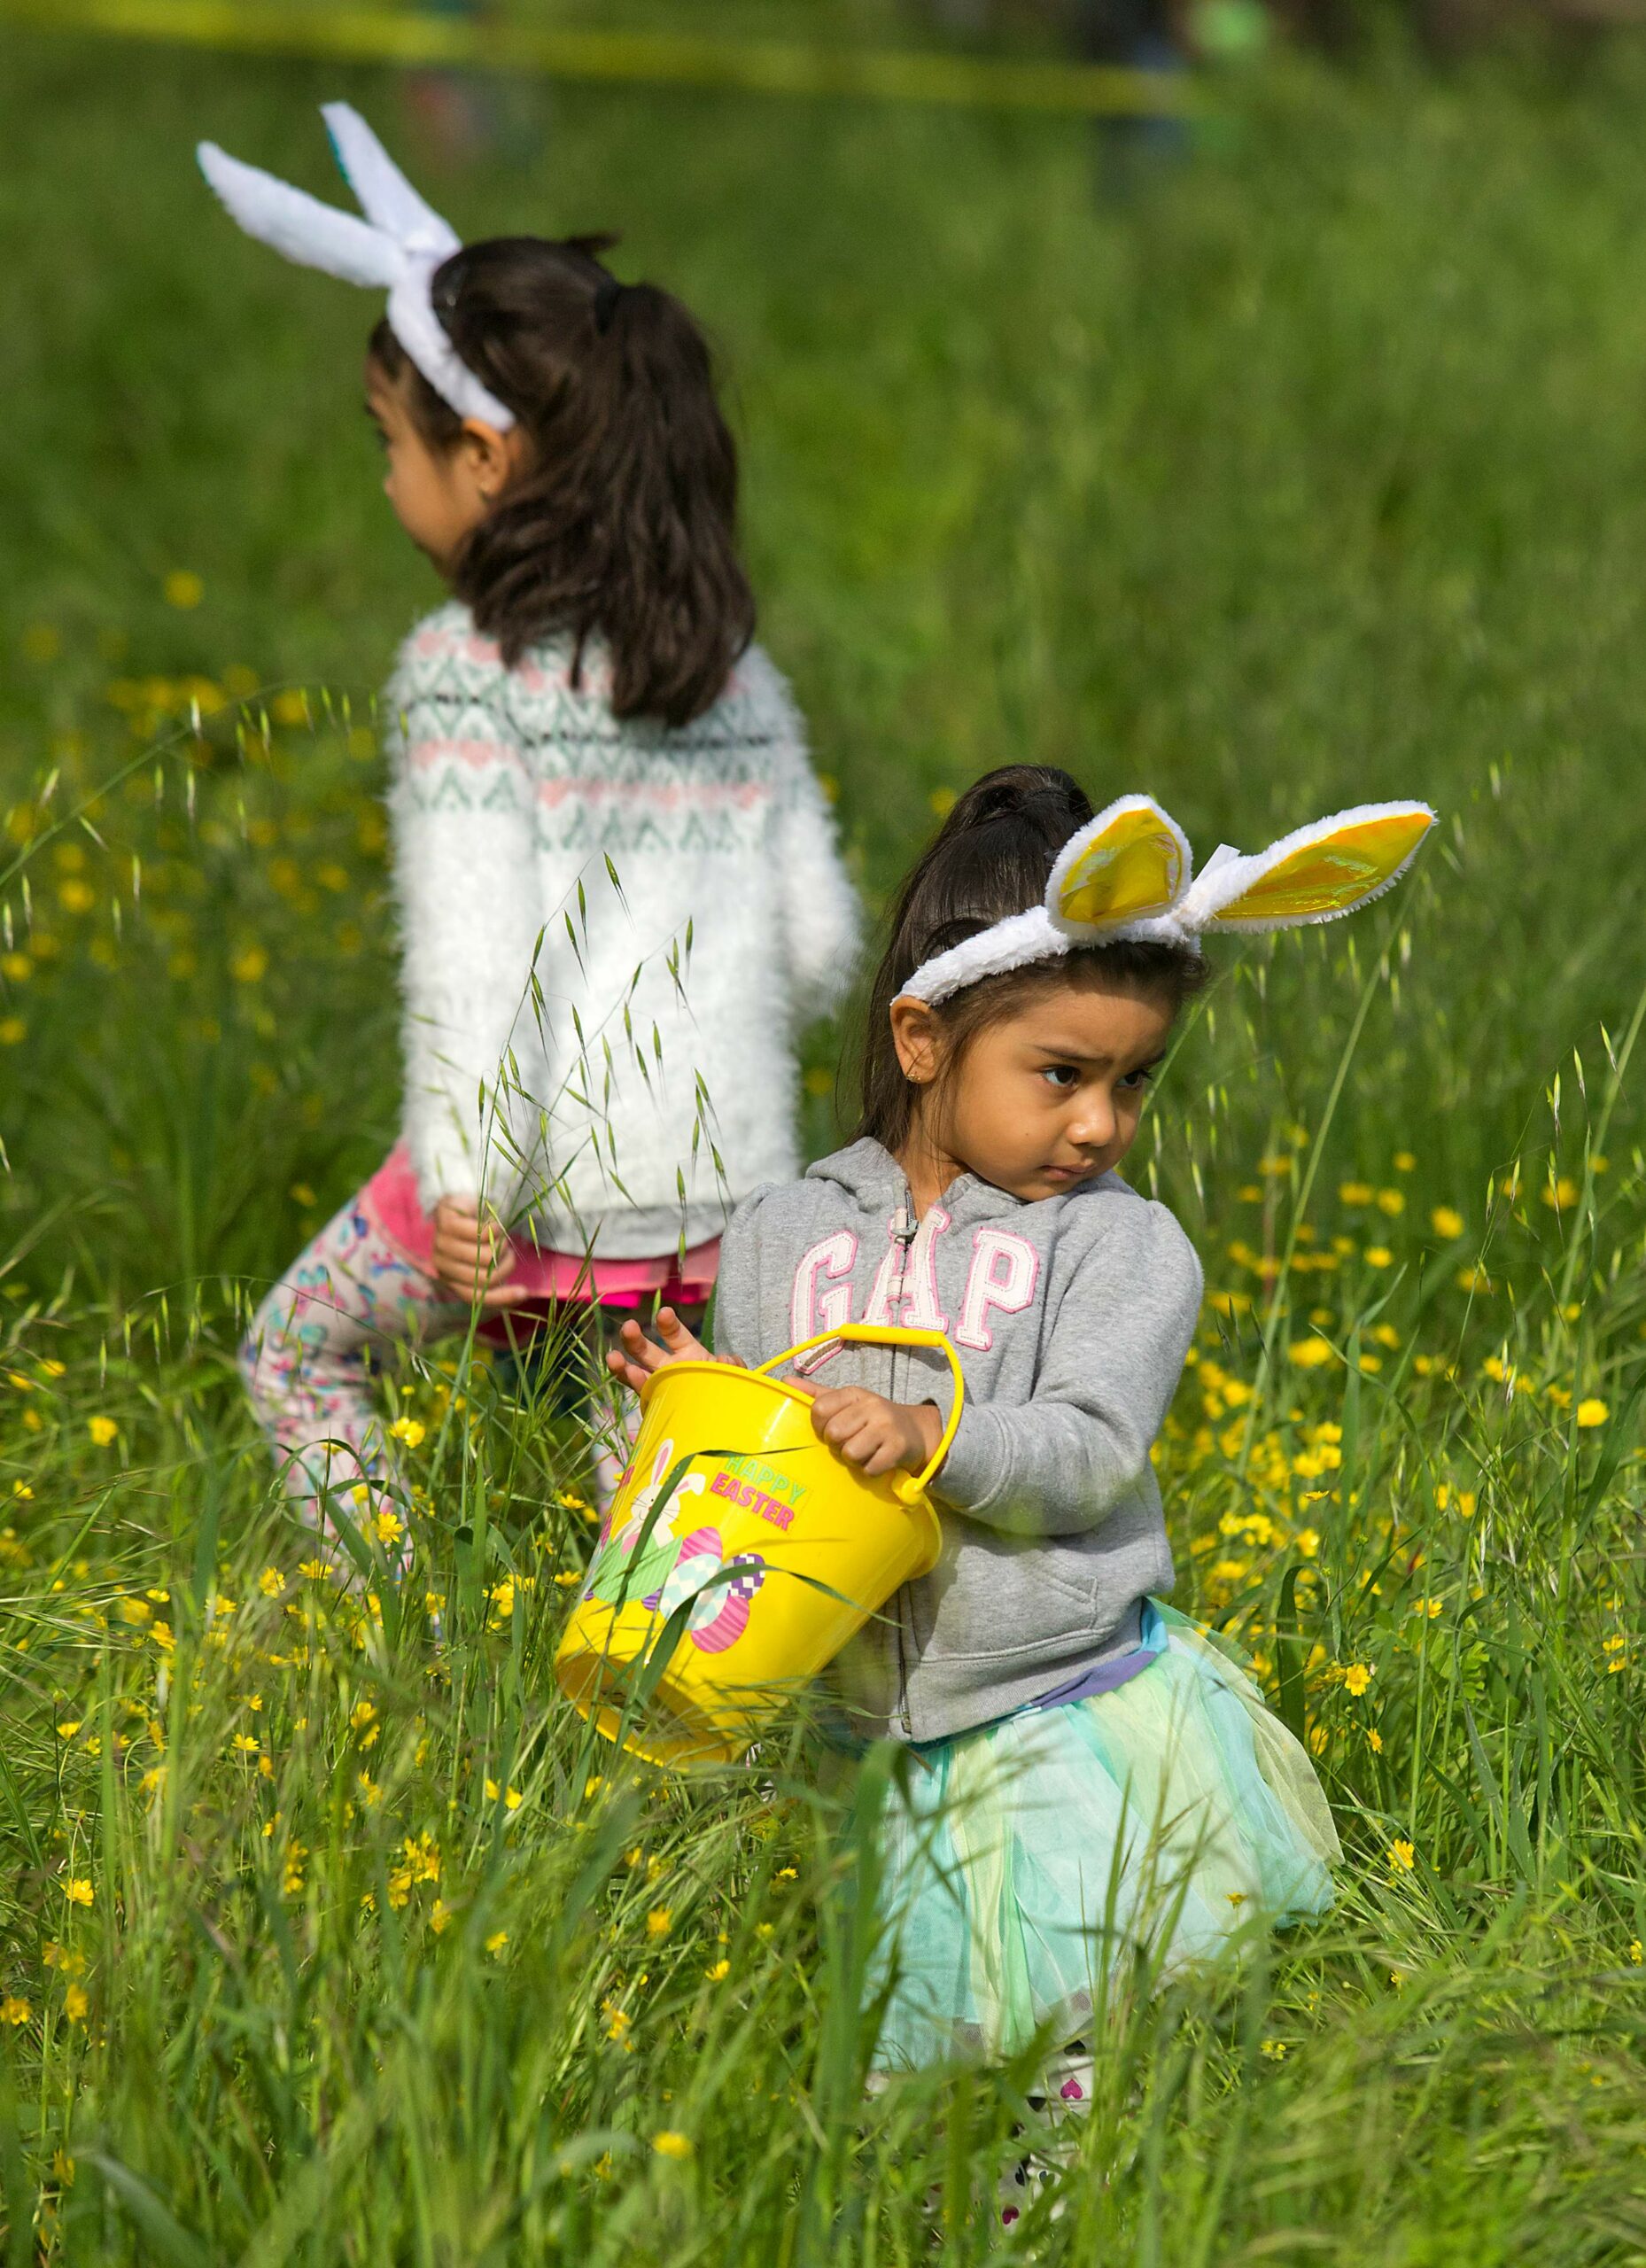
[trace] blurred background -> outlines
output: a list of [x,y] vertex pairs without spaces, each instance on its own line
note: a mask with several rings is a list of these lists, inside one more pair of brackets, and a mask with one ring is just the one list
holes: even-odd
[[[100,1290],[267,1272],[383,1150],[399,1105],[374,698],[400,636],[439,593],[386,512],[359,392],[367,298],[249,245],[213,206],[191,157],[202,135],[330,198],[340,195],[315,106],[344,95],[369,116],[462,232],[618,230],[617,272],[672,284],[714,334],[744,452],[747,536],[768,645],[796,682],[866,890],[876,905],[960,783],[1007,757],[1070,764],[1098,796],[1146,783],[1203,844],[1254,842],[1360,795],[1421,792],[1444,809],[1446,842],[1402,901],[1402,961],[1363,1043],[1379,1065],[1334,1133],[1345,1173],[1428,1127],[1425,1171],[1448,1205],[1514,1154],[1565,1051],[1626,1023],[1638,983],[1632,901],[1642,833],[1646,321],[1646,30],[1619,0],[762,0],[560,9],[538,0],[337,12],[255,0],[0,0],[0,247],[10,318],[0,332],[0,812],[10,861],[0,890],[0,1239],[43,1290],[70,1264]],[[1194,1074],[1208,1107],[1160,1116],[1154,1168],[1200,1232],[1222,1161],[1262,1154],[1277,1125],[1303,1120],[1357,995],[1353,955],[1304,946],[1245,960],[1212,1002]],[[811,1036],[808,1141],[830,1141],[838,1034]]]

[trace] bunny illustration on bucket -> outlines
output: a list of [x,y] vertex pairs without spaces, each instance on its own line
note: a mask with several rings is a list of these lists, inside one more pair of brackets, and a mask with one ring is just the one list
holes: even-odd
[[684,1473],[658,1509],[677,1456],[673,1439],[663,1440],[653,1459],[650,1478],[633,1495],[620,1527],[614,1512],[607,1516],[582,1601],[616,1608],[633,1600],[648,1613],[665,1619],[688,1601],[694,1602],[685,1634],[701,1651],[718,1652],[734,1643],[748,1627],[750,1603],[764,1581],[765,1560],[751,1552],[727,1557],[720,1531],[710,1525],[678,1533],[686,1501],[703,1496],[709,1484],[703,1472]]

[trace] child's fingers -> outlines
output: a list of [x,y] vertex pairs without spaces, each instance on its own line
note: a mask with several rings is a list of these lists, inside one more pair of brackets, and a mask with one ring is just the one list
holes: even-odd
[[821,1432],[825,1425],[843,1409],[858,1401],[863,1390],[856,1387],[826,1387],[821,1389],[812,1389],[812,1420],[815,1428]]
[[[856,1446],[882,1438],[885,1429],[880,1413],[872,1407],[870,1398],[842,1394],[839,1405],[827,1411],[814,1404],[812,1418],[814,1429],[827,1444],[850,1457]],[[852,1460],[861,1462],[860,1454]]]
[[609,1372],[638,1395],[644,1386],[650,1373],[631,1361],[618,1349],[609,1350],[606,1360]]
[[498,1284],[494,1279],[493,1284],[481,1293],[478,1303],[484,1309],[488,1310],[517,1305],[529,1301],[532,1295],[528,1287]]
[[671,1356],[679,1359],[708,1359],[708,1351],[683,1323],[671,1307],[659,1308],[656,1318],[657,1328]]
[[433,1240],[433,1252],[439,1260],[454,1266],[477,1268],[494,1267],[513,1269],[518,1257],[508,1238],[487,1223],[472,1230],[466,1226],[438,1231]]
[[639,1323],[630,1319],[622,1325],[620,1336],[624,1351],[631,1363],[648,1375],[664,1366],[669,1358],[666,1353],[648,1338]]

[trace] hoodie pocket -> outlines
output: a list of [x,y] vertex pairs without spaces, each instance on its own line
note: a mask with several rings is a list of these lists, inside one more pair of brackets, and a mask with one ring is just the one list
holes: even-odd
[[1103,1556],[1038,1543],[1019,1546],[988,1531],[955,1534],[953,1523],[943,1557],[931,1574],[910,1588],[915,1643],[920,1659],[1004,1656],[1083,1636],[1097,1627],[1106,1588],[1102,1581]]

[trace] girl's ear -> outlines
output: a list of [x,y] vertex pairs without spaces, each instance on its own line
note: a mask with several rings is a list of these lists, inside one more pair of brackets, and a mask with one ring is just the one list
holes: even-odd
[[1359,909],[1391,886],[1412,858],[1436,816],[1427,805],[1417,803],[1391,803],[1355,807],[1296,830],[1259,854],[1210,861],[1193,893],[1196,925],[1215,930],[1253,931],[1324,922]]
[[940,1060],[941,1045],[936,1022],[930,1005],[904,994],[892,1002],[889,1014],[897,1056],[905,1079],[917,1085],[931,1084],[936,1076]]
[[477,493],[487,506],[494,502],[524,462],[527,446],[518,426],[504,433],[478,419],[466,419],[456,446]]

